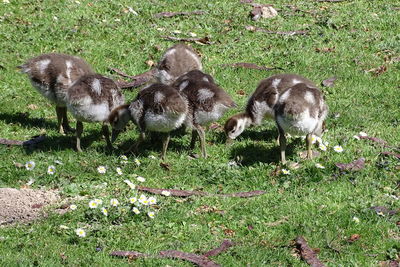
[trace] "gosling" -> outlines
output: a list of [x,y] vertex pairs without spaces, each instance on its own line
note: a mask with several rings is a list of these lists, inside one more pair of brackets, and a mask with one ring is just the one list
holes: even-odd
[[285,132],[293,135],[306,136],[307,158],[310,159],[313,157],[311,148],[312,144],[312,135],[320,136],[323,131],[323,125],[328,113],[328,108],[325,102],[323,94],[318,88],[310,86],[304,83],[300,83],[290,87],[281,93],[277,102],[274,108],[276,124],[279,132],[279,140],[281,159],[282,164],[286,164],[285,149],[286,151],[286,141]]
[[92,74],[83,76],[70,87],[67,92],[67,108],[76,119],[76,147],[77,151],[81,152],[81,136],[83,132],[83,122],[102,122],[102,132],[106,141],[108,149],[112,149],[112,143],[111,145],[109,130],[107,125],[110,114],[113,110],[122,105],[124,105],[124,98],[118,85],[112,80],[99,74]]
[[161,157],[164,161],[170,138],[170,132],[182,126],[186,118],[188,111],[188,103],[175,89],[170,86],[159,83],[155,83],[141,90],[133,102],[129,105],[122,106],[113,111],[110,115],[109,120],[113,128],[112,137],[112,143],[118,136],[130,119],[139,128],[140,134],[138,141],[127,151],[133,150],[137,150],[139,146],[145,139],[145,135],[146,131],[159,133],[163,136],[162,141],[162,148]]
[[185,74],[177,80],[180,82],[174,84],[175,87],[187,101],[189,105],[189,109],[187,118],[185,122],[186,126],[192,129],[192,137],[190,147],[190,149],[194,149],[196,141],[197,135],[200,137],[201,152],[203,157],[206,158],[207,156],[205,144],[205,132],[203,126],[220,119],[227,110],[236,106],[235,102],[232,99],[223,89],[217,86],[211,76],[198,70],[194,70]]
[[59,133],[63,134],[69,131],[74,131],[70,128],[67,113],[66,103],[67,95],[67,91],[70,86],[82,76],[94,73],[91,67],[82,59],[78,57],[64,54],[52,53],[48,54],[43,54],[28,60],[25,64],[18,66],[22,73],[26,73],[30,81],[34,88],[52,103],[55,104],[58,126]]
[[274,119],[274,106],[278,100],[279,94],[288,88],[296,84],[302,83],[310,86],[315,87],[313,82],[299,75],[293,74],[279,74],[271,76],[267,79],[261,80],[256,89],[247,102],[246,110],[229,118],[224,125],[224,130],[227,137],[227,142],[230,143],[236,138],[247,128],[251,126],[260,125],[265,118]]

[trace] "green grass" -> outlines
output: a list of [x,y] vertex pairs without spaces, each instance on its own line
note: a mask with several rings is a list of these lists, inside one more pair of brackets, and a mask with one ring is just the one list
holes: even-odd
[[[394,158],[382,158],[378,153],[388,149],[351,137],[361,131],[379,137],[398,147],[400,142],[399,62],[385,63],[385,58],[400,57],[400,14],[398,1],[347,1],[339,3],[321,3],[314,1],[273,1],[281,16],[254,22],[248,16],[251,7],[235,1],[79,1],[21,1],[10,0],[9,4],[0,3],[0,137],[23,140],[44,132],[49,138],[35,150],[28,150],[15,146],[0,146],[0,187],[20,187],[34,177],[33,188],[58,189],[69,202],[78,204],[81,209],[61,215],[51,212],[47,219],[28,224],[0,228],[0,262],[2,266],[115,265],[129,265],[129,261],[108,256],[112,250],[135,250],[151,254],[168,248],[198,253],[211,249],[227,237],[238,245],[212,259],[224,266],[291,266],[307,266],[304,262],[293,255],[293,238],[304,234],[311,247],[320,248],[319,258],[329,266],[375,266],[381,261],[395,258],[400,254],[398,216],[379,216],[368,208],[379,205],[399,210],[400,202],[387,195],[399,195],[399,161]],[[162,144],[147,142],[138,158],[142,164],[136,167],[133,156],[129,157],[129,165],[120,165],[118,156],[139,136],[133,124],[117,141],[118,149],[111,155],[105,152],[99,124],[84,124],[83,153],[73,151],[74,137],[57,134],[54,108],[33,89],[24,75],[18,73],[15,67],[31,57],[48,52],[62,52],[81,56],[91,63],[97,72],[111,76],[107,67],[117,67],[130,74],[137,74],[148,70],[147,60],[157,61],[164,50],[174,43],[162,39],[161,35],[172,35],[173,30],[180,30],[185,38],[189,32],[211,37],[212,45],[192,45],[201,53],[205,71],[213,75],[219,84],[230,93],[240,107],[227,113],[219,123],[242,108],[260,80],[275,73],[288,72],[301,74],[318,83],[332,76],[339,77],[333,88],[323,88],[330,110],[324,139],[330,141],[330,149],[312,161],[302,161],[296,153],[306,148],[302,141],[290,140],[287,158],[302,165],[288,176],[273,175],[278,163],[278,149],[274,141],[277,132],[273,122],[268,121],[261,127],[249,129],[230,147],[225,146],[223,132],[209,129],[207,135],[209,159],[188,160],[189,134],[173,137],[167,155],[170,172],[159,166],[160,161],[148,158],[149,154],[157,157]],[[265,190],[265,195],[248,199],[209,197],[191,197],[184,201],[171,197],[157,197],[160,207],[155,220],[129,215],[121,215],[120,221],[113,223],[104,219],[94,220],[86,210],[88,201],[97,197],[107,200],[113,197],[123,200],[127,193],[123,179],[134,173],[146,178],[145,186],[228,193],[240,191]],[[360,157],[366,157],[366,169],[352,173],[340,173],[333,163],[352,161]],[[246,24],[278,31],[309,30],[308,36],[284,36],[246,31]],[[221,64],[248,62],[285,69],[270,72],[222,67]],[[152,14],[165,11],[187,11],[204,10],[206,15],[155,19]],[[186,262],[162,259],[139,259],[133,263],[139,266],[191,265]],[[32,172],[14,166],[14,162],[24,163],[31,159],[38,165]],[[53,177],[46,174],[47,166],[54,164],[54,160],[62,161]],[[377,76],[365,71],[385,64],[388,70]],[[224,214],[200,212],[203,205],[223,210]],[[88,237],[77,239],[74,229],[84,226]],[[100,165],[108,166],[109,170],[104,176],[95,169]],[[360,234],[361,238],[353,243],[346,242],[352,234]],[[136,90],[124,91],[128,101],[134,98]],[[332,145],[343,145],[344,153],[333,152]],[[334,48],[334,52],[317,52],[315,48]],[[239,160],[239,167],[228,167],[228,161]],[[138,16],[123,11],[129,6],[138,12]],[[115,170],[119,166],[123,168],[124,176],[117,176]],[[295,5],[302,11],[294,12],[287,5]],[[326,169],[315,169],[315,163],[322,163]],[[286,219],[274,227],[268,223]],[[60,230],[59,225],[69,226],[70,230]],[[227,236],[225,229],[233,230],[233,235]],[[357,225],[353,220],[354,215],[361,220]],[[245,91],[245,96],[238,94],[239,89]]]

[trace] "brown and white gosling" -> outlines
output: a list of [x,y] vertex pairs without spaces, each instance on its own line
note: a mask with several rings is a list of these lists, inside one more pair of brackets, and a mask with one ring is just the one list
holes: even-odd
[[229,95],[221,88],[214,83],[211,76],[198,70],[194,70],[183,75],[183,77],[179,78],[179,82],[174,84],[175,87],[188,102],[189,106],[189,110],[185,124],[192,129],[192,138],[190,148],[194,150],[197,135],[199,135],[202,155],[205,159],[207,156],[205,145],[205,132],[202,126],[220,119],[229,108],[237,107],[235,103]]
[[170,138],[170,132],[180,127],[185,121],[188,110],[188,106],[187,102],[179,93],[179,92],[170,86],[158,83],[149,86],[141,90],[133,102],[129,106],[127,105],[122,106],[113,111],[110,115],[109,120],[113,127],[112,140],[113,142],[131,118],[134,123],[139,128],[140,134],[138,141],[132,146],[130,150],[137,149],[140,143],[144,141],[146,131],[163,133],[163,143],[161,157],[164,160]]
[[274,119],[274,106],[278,100],[279,94],[288,88],[296,84],[303,83],[315,87],[313,82],[299,75],[293,74],[279,74],[268,77],[267,79],[261,80],[256,89],[247,102],[246,110],[229,118],[225,123],[224,128],[228,143],[239,136],[245,129],[251,126],[260,125],[264,118]]
[[77,120],[76,129],[76,147],[77,151],[82,151],[80,143],[81,137],[83,130],[83,122],[103,122],[102,131],[109,149],[113,148],[110,141],[109,130],[107,124],[111,111],[124,104],[124,97],[116,83],[112,80],[99,74],[91,74],[83,76],[70,87],[67,92],[67,105],[68,109]]
[[28,60],[26,63],[18,67],[22,72],[27,74],[32,85],[46,98],[56,105],[56,111],[58,123],[58,130],[61,134],[72,130],[69,126],[67,115],[66,101],[67,95],[67,89],[77,80],[82,76],[85,75],[94,73],[91,67],[82,59],[78,57],[64,54],[51,53],[41,55]]
[[312,144],[312,135],[321,136],[323,129],[323,124],[328,112],[328,108],[325,102],[323,94],[318,88],[302,83],[292,86],[281,93],[277,102],[274,108],[275,114],[275,119],[279,132],[279,141],[281,157],[281,161],[284,165],[286,162],[285,152],[286,148],[286,140],[285,133],[302,136],[306,135],[307,158],[312,159],[312,152],[311,148]]
[[177,44],[167,49],[158,64],[156,69],[155,76],[158,82],[168,85],[170,85],[178,78],[182,75],[192,70],[202,70],[202,64],[200,59],[198,55],[191,47],[184,44]]

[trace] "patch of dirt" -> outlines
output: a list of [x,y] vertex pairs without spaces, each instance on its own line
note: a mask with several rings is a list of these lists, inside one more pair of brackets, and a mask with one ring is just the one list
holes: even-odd
[[25,223],[36,219],[45,216],[43,209],[46,205],[57,202],[60,198],[57,192],[53,191],[38,190],[30,189],[20,189],[20,190],[12,188],[0,188],[0,225],[4,225],[9,224],[20,222]]

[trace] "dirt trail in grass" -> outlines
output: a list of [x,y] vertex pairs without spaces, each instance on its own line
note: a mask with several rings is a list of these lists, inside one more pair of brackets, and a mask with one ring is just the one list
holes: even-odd
[[0,188],[0,225],[4,225],[13,223],[22,222],[24,223],[38,218],[44,216],[44,213],[42,211],[43,207],[59,200],[60,199],[57,192],[40,190],[26,189]]

